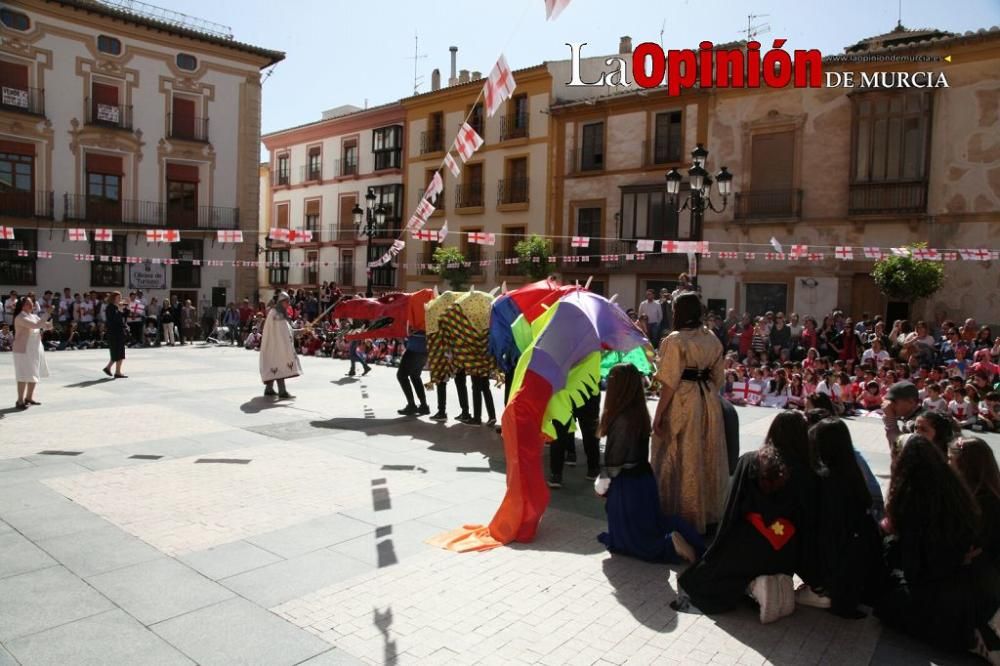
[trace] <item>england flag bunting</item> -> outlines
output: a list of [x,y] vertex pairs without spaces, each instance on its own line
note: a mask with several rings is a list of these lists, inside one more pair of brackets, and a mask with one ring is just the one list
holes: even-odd
[[74,257],[76,261],[94,261],[94,255],[90,254],[75,254]]
[[744,252],[744,259],[747,260],[755,260],[756,258],[756,253],[754,252]]
[[400,239],[396,239],[392,244],[390,250],[394,254],[398,254],[404,249],[406,245],[404,241]]
[[545,0],[546,16],[546,20],[556,20],[563,10],[569,5],[571,0]]
[[889,249],[893,256],[906,257],[912,256],[909,249],[905,247],[894,247]]
[[15,236],[14,229],[13,227],[0,226],[0,239],[7,240],[13,240]]
[[943,261],[957,261],[958,257],[958,253],[953,251],[942,251],[942,257]]
[[123,257],[119,256],[111,256],[111,263],[121,263]]
[[435,207],[430,202],[423,198],[422,198],[417,207],[415,213],[415,215],[421,218],[425,221],[434,213]]
[[739,255],[739,252],[733,251],[719,251],[719,259],[738,259]]
[[475,130],[467,123],[463,123],[458,135],[455,140],[454,146],[464,162],[468,162],[471,158],[475,151],[479,149],[483,144],[483,140]]
[[72,228],[67,231],[69,240],[77,242],[88,241],[86,230],[81,228]]
[[642,252],[650,252],[654,251],[655,241],[650,239],[645,239],[637,241],[636,247],[637,251]]
[[837,246],[834,253],[835,257],[839,260],[854,260],[853,248],[845,246]]
[[30,253],[28,250],[23,249],[19,249],[17,252],[17,256],[20,257],[28,257]]
[[423,198],[432,203],[435,203],[438,195],[443,191],[443,180],[439,171],[435,171],[433,176],[424,193]]
[[288,231],[288,237],[287,239],[289,243],[303,243],[312,241],[313,232],[310,230],[305,230],[293,229]]
[[287,241],[289,236],[289,230],[282,228],[272,228],[269,232],[268,238],[271,240],[283,241]]
[[681,253],[681,247],[679,241],[670,240],[666,240],[661,242],[661,253]]
[[791,258],[795,259],[799,259],[805,257],[808,253],[808,245],[792,245],[790,250],[790,254]]
[[40,258],[46,259],[50,259],[53,257],[53,253],[50,251],[38,251],[37,253],[37,257]]
[[106,262],[104,263],[110,262],[110,256],[108,255],[98,255],[98,260],[101,262]]
[[942,258],[938,250],[930,248],[919,248],[913,251],[913,258],[922,261],[941,261]]
[[113,239],[113,233],[111,229],[104,228],[94,229],[94,240],[100,242],[111,242]]
[[765,260],[770,261],[774,261],[785,260],[786,256],[784,253],[769,252],[765,254]]
[[240,230],[219,230],[217,233],[217,242],[222,243],[243,243],[243,232]]
[[864,247],[864,255],[866,259],[879,260],[883,258],[883,253],[880,247]]
[[129,264],[136,264],[141,262],[142,260],[140,257],[128,256],[126,258],[126,263]]
[[448,235],[448,222],[449,221],[445,220],[443,226],[438,232],[439,238],[438,237],[439,242],[443,243]]
[[807,258],[810,262],[815,262],[822,261],[826,259],[826,255],[824,253],[816,252],[808,253]]
[[419,230],[410,231],[410,236],[412,240],[425,241],[435,241],[439,240],[438,231],[427,229],[421,229]]
[[456,179],[460,176],[461,170],[456,160],[455,161],[450,152],[444,156],[444,163],[447,167],[451,173]]
[[423,228],[426,222],[425,219],[421,218],[420,216],[415,214],[411,217],[406,226],[406,230],[412,232],[417,231]]
[[469,242],[474,244],[492,246],[496,244],[496,236],[494,233],[476,232],[470,232],[467,237]]
[[992,257],[992,253],[988,250],[984,249],[960,249],[959,254],[963,260],[972,261],[990,261]]
[[590,237],[573,236],[571,240],[571,246],[577,248],[584,248],[589,247],[590,243]]
[[483,94],[487,116],[492,117],[500,107],[503,102],[511,96],[516,87],[516,82],[503,54],[502,53],[484,84]]
[[548,256],[547,259],[548,263],[556,264],[557,263],[559,258],[555,256]]

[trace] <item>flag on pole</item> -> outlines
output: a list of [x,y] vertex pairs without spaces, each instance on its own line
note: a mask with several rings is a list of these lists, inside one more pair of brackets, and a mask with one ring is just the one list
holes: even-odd
[[456,160],[455,161],[450,152],[445,155],[444,162],[447,167],[453,176],[453,177],[457,178],[460,176],[461,170]]
[[102,228],[94,229],[94,240],[100,242],[111,242],[113,239],[113,234],[111,229]]
[[546,16],[546,20],[556,20],[563,10],[569,5],[571,0],[545,0]]
[[435,171],[433,176],[424,193],[423,198],[432,203],[435,203],[438,195],[443,191],[443,181],[439,171]]
[[775,253],[780,254],[784,254],[783,248],[780,242],[773,236],[772,236],[769,241],[771,245],[774,249]]
[[455,140],[454,146],[464,162],[468,162],[476,150],[483,145],[483,140],[475,130],[467,123],[463,123],[458,135]]
[[439,238],[438,237],[439,242],[443,243],[446,238],[448,234],[448,222],[449,221],[445,220],[443,226],[438,232]]
[[853,247],[841,246],[837,246],[835,249],[835,257],[840,260],[854,260]]
[[571,246],[578,248],[585,248],[589,247],[590,243],[590,237],[573,236],[571,240]]
[[[88,241],[86,230],[81,228],[72,228],[68,230],[68,237],[70,241]],[[11,234],[10,238],[13,238],[13,234]]]
[[487,116],[492,117],[506,99],[510,97],[516,87],[516,83],[503,54],[501,54],[484,84],[483,93]]

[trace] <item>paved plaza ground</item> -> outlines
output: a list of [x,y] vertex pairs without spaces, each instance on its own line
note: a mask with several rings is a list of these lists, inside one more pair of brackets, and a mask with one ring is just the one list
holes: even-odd
[[[128,351],[127,379],[111,381],[100,373],[107,351],[67,351],[47,355],[51,375],[35,394],[43,406],[0,412],[0,664],[256,664],[455,663],[848,664],[979,663],[959,655],[939,654],[882,628],[874,618],[851,622],[808,607],[773,625],[760,625],[752,608],[715,617],[675,613],[676,569],[608,555],[594,537],[604,528],[603,509],[581,467],[566,469],[564,489],[555,492],[535,543],[459,555],[426,545],[426,538],[464,524],[489,521],[505,488],[503,442],[490,429],[396,417],[402,401],[392,368],[376,367],[367,378],[344,378],[347,362],[304,358],[305,376],[289,382],[295,401],[273,402],[261,396],[256,354],[239,348],[193,347]],[[885,483],[889,464],[879,420],[855,419],[850,425],[856,443]],[[775,412],[759,408],[740,409],[743,450],[758,446]],[[11,354],[0,355],[0,385],[14,404]],[[449,389],[450,415],[459,413],[454,391]]]

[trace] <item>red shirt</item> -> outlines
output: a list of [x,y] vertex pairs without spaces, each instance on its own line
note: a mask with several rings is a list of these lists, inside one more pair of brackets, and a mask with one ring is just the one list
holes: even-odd
[[241,323],[246,323],[253,317],[254,313],[254,309],[249,305],[245,305],[241,307],[240,306],[239,311],[240,319]]

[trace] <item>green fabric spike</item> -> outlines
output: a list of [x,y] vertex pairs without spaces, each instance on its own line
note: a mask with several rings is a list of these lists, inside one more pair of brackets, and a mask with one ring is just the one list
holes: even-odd
[[542,432],[553,439],[557,436],[552,421],[557,421],[561,423],[569,423],[571,432],[575,432],[575,422],[572,418],[574,407],[580,405],[586,399],[600,392],[600,370],[601,354],[598,350],[588,355],[568,373],[565,387],[553,395],[548,404],[545,411],[542,424]]
[[512,325],[512,333],[514,340],[519,352],[523,352],[531,343],[534,338],[534,334],[531,326],[527,321],[523,314],[517,317]]
[[636,367],[642,375],[647,375],[653,372],[653,368],[648,359],[645,348],[638,347],[627,353],[616,351],[607,351],[602,354],[600,371],[602,379],[606,379],[612,368],[616,365],[622,363],[630,364]]

